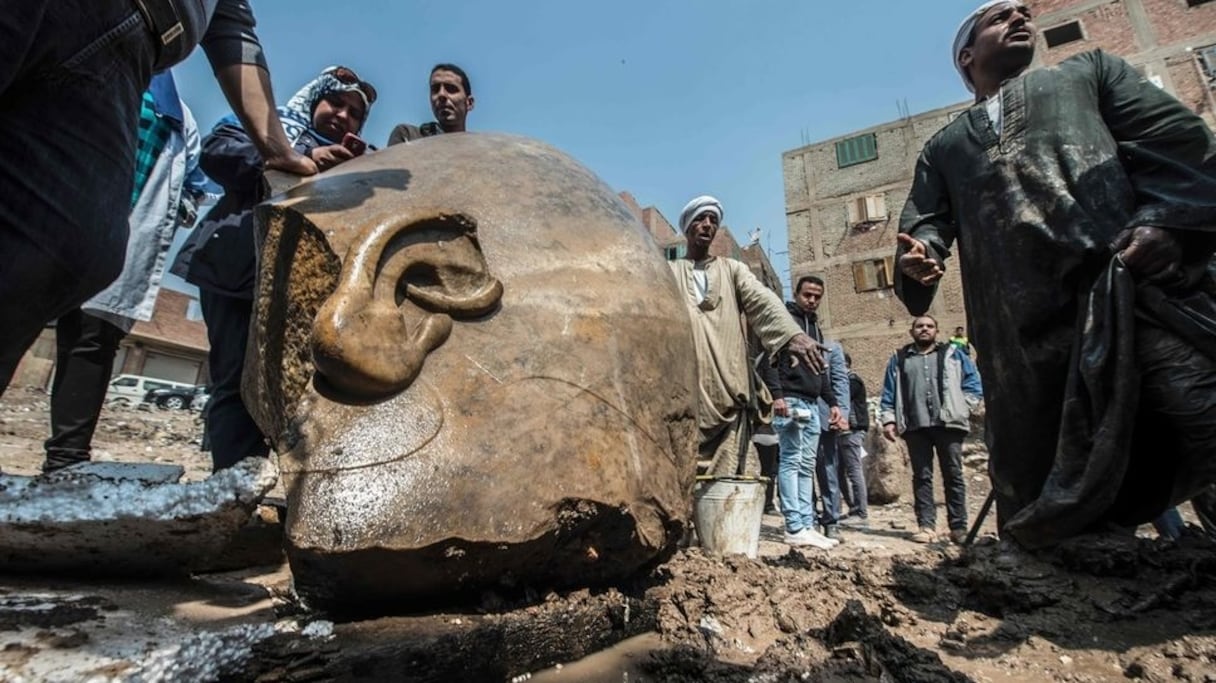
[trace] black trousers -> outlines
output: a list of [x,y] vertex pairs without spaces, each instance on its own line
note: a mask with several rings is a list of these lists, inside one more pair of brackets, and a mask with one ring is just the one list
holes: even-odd
[[766,486],[764,509],[767,513],[773,504],[779,452],[779,445],[761,445],[757,444],[756,449],[759,456],[761,472],[761,476],[768,479]]
[[967,529],[966,496],[962,464],[962,445],[966,432],[939,427],[931,427],[906,431],[902,435],[908,447],[913,476],[914,507],[918,525],[923,528],[936,528],[936,509],[933,493],[933,463],[935,450],[942,475],[949,529],[954,531]]
[[255,456],[266,457],[269,452],[264,436],[246,408],[240,393],[252,312],[252,301],[200,290],[200,300],[210,345],[209,361],[212,386],[205,427],[213,461],[213,472],[227,468],[248,457]]
[[111,376],[113,364],[119,344],[126,334],[121,328],[77,308],[60,317],[56,326],[57,357],[51,397],[51,437],[45,442],[46,458],[43,468],[46,472],[89,459],[92,441]]

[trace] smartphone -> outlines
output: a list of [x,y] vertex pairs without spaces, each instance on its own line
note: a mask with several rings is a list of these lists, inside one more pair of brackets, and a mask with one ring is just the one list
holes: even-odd
[[358,136],[353,133],[346,133],[341,141],[341,145],[357,156],[364,154],[367,146],[365,142]]

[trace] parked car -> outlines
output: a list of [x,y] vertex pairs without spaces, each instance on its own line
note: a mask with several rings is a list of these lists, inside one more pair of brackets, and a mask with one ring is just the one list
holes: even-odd
[[206,386],[180,386],[155,388],[148,391],[143,398],[144,402],[165,409],[179,410],[192,408],[199,395],[206,393]]
[[107,388],[106,401],[133,406],[140,404],[151,390],[174,387],[193,388],[190,384],[137,375],[121,374],[112,379]]

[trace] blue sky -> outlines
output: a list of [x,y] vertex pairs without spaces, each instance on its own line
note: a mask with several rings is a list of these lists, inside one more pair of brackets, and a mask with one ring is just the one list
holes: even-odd
[[[789,280],[781,155],[785,150],[897,118],[897,101],[914,113],[964,100],[967,94],[950,64],[949,45],[959,21],[979,0],[754,0],[750,1],[620,0],[615,2],[455,0],[316,2],[309,0],[253,0],[280,103],[327,65],[346,64],[376,86],[380,94],[363,134],[372,144],[383,145],[396,122],[428,122],[427,77],[434,62],[454,62],[469,72],[477,105],[469,120],[471,130],[511,132],[541,139],[571,154],[618,190],[629,190],[643,206],[655,205],[674,223],[683,204],[694,195],[712,193],[724,202],[727,224],[740,241],[757,226],[780,275]],[[183,96],[204,131],[229,110],[200,52],[174,70]]]

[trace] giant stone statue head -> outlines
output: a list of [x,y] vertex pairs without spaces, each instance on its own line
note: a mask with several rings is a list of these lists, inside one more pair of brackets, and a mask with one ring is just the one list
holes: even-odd
[[311,603],[337,610],[384,610],[426,604],[485,589],[590,585],[630,576],[670,555],[688,517],[695,452],[695,366],[686,311],[664,262],[644,230],[610,188],[573,160],[549,146],[523,138],[485,134],[452,134],[398,146],[352,161],[295,188],[258,209],[263,240],[245,400],[277,450],[288,494],[288,550],[297,589]]

